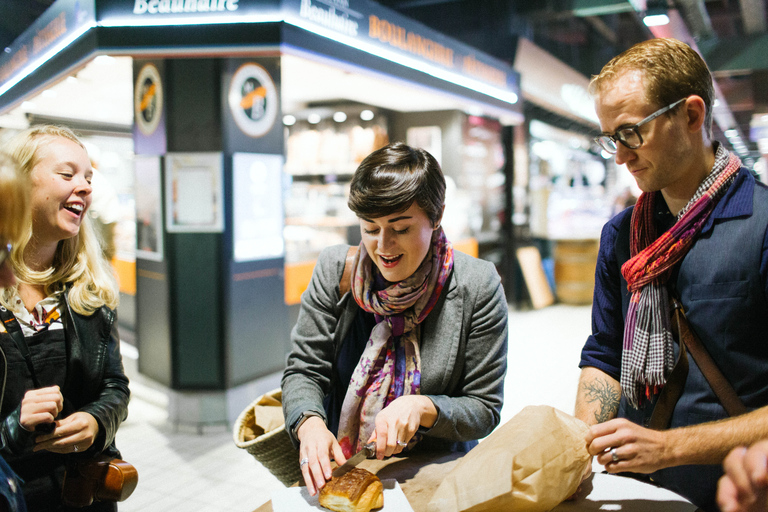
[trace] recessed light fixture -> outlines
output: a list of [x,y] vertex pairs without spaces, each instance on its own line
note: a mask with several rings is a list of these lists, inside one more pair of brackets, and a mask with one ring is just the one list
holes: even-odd
[[346,121],[347,117],[347,116],[344,112],[338,111],[333,114],[333,120],[336,122],[340,123]]
[[314,113],[313,114],[309,114],[307,119],[308,123],[312,124],[316,124],[320,123],[322,117],[318,114]]
[[283,118],[283,124],[287,126],[291,126],[295,124],[296,122],[296,118],[292,115],[285,115]]
[[374,114],[371,110],[365,109],[367,110],[363,110],[360,114],[360,118],[364,121],[369,121],[373,119],[374,118]]

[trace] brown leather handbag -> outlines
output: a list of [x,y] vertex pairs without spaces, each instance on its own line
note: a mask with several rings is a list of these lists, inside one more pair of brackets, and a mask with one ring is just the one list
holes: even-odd
[[68,507],[85,507],[91,505],[94,501],[111,502],[123,501],[131,495],[138,483],[138,473],[135,467],[126,461],[104,455],[68,463],[62,487],[62,502]]

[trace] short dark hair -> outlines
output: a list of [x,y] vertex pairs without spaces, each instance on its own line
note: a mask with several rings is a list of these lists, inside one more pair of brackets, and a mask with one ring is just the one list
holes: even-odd
[[415,201],[422,209],[435,227],[439,224],[443,212],[446,184],[440,165],[433,156],[423,149],[411,147],[402,142],[394,142],[373,152],[364,159],[357,169],[351,182],[348,206],[359,217],[371,219],[387,216],[407,210]]
[[702,98],[706,106],[706,112],[704,128],[711,139],[712,134],[713,106],[715,95],[712,76],[705,62],[700,55],[687,44],[673,38],[658,38],[640,42],[614,58],[606,64],[600,73],[592,78],[589,89],[592,94],[600,94],[604,87],[609,87],[618,76],[626,71],[634,70],[641,71],[643,75],[647,100],[654,103],[659,107],[671,104],[680,99],[692,95],[696,95]]

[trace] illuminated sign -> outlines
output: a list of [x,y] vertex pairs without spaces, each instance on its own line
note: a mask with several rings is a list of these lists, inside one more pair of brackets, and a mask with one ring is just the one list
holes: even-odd
[[157,68],[154,64],[149,63],[144,65],[138,74],[134,89],[134,116],[137,126],[144,135],[149,136],[153,134],[157,128],[162,117],[163,101],[163,88],[161,78]]
[[298,27],[377,56],[513,104],[518,102],[518,76],[508,64],[487,55],[369,0],[283,0],[283,13],[285,21]]
[[133,14],[141,15],[146,14],[171,14],[197,12],[236,11],[238,8],[238,0],[135,0]]
[[241,66],[233,75],[228,94],[228,102],[236,125],[246,134],[255,138],[266,134],[274,124],[278,111],[278,97],[276,87],[268,72],[262,67],[254,63],[248,63]]
[[[363,52],[510,104],[519,104],[519,74],[509,65],[369,0],[56,0],[52,7],[15,42],[10,52],[0,56],[0,96],[95,25],[103,28],[116,27],[169,26],[179,25],[285,23]],[[95,20],[95,1],[99,7],[99,20]]]
[[95,25],[95,11],[94,0],[57,0],[0,55],[0,94],[2,94],[28,75],[42,63],[51,58]]

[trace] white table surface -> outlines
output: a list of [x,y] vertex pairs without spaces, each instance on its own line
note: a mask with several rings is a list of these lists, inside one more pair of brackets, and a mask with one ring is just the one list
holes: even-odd
[[576,500],[564,502],[554,508],[552,512],[597,511],[648,512],[696,512],[697,507],[675,493],[668,490],[627,477],[600,473],[593,473],[592,477],[582,484],[582,490]]

